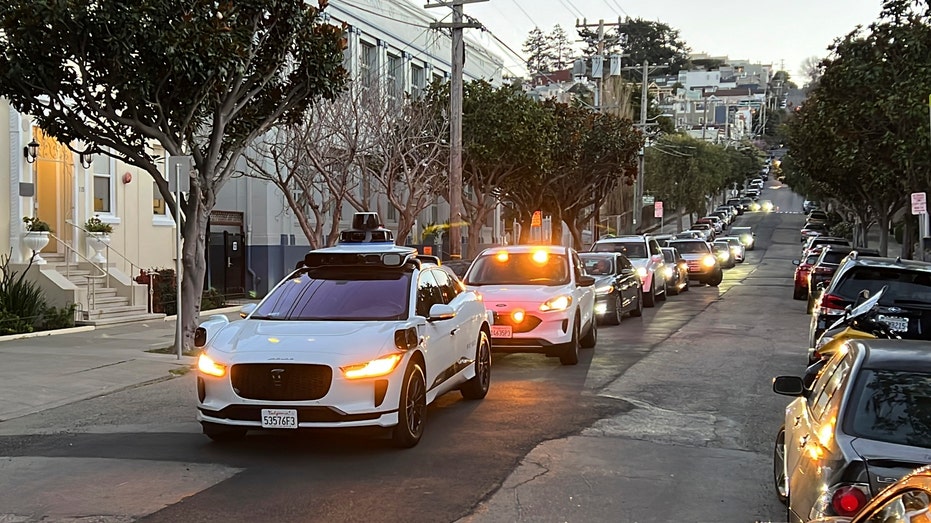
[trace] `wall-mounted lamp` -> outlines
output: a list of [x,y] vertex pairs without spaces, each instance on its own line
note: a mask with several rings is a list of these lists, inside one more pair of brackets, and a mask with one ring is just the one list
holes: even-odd
[[34,163],[36,160],[38,152],[39,144],[34,139],[24,147],[24,155],[28,163]]
[[84,169],[88,169],[92,166],[93,162],[93,158],[94,154],[93,151],[86,151],[79,154],[81,164]]

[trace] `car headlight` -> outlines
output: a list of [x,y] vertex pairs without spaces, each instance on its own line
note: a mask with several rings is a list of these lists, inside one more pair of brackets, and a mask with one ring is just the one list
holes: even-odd
[[198,359],[198,369],[203,373],[211,376],[220,377],[225,376],[227,367],[225,365],[218,363],[204,353],[201,353]]
[[595,293],[598,294],[609,294],[614,291],[614,286],[612,285],[605,285],[607,286],[602,286],[595,289]]
[[570,305],[573,299],[569,296],[562,295],[550,299],[540,305],[539,309],[542,311],[562,311],[567,309]]
[[642,278],[645,278],[647,275],[647,271],[645,267],[640,267],[636,269],[636,274]]
[[729,252],[723,250],[718,253],[719,258],[723,261],[725,261],[729,260],[730,256]]
[[702,264],[706,267],[714,267],[716,264],[716,259],[711,255],[706,255],[706,256],[702,258]]
[[665,276],[668,280],[668,278],[672,278],[674,274],[674,272],[672,267],[665,267],[664,270]]
[[392,373],[402,359],[402,354],[397,353],[393,353],[386,356],[364,363],[345,366],[340,368],[344,376],[348,379],[359,379],[383,376]]

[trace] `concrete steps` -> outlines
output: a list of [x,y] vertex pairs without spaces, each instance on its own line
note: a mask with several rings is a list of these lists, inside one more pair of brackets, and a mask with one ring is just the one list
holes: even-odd
[[76,321],[76,325],[93,325],[98,326],[145,321],[158,320],[164,318],[164,314],[148,313],[147,304],[131,305],[129,297],[119,296],[117,289],[110,287],[105,287],[107,281],[105,276],[97,274],[96,270],[81,269],[78,265],[67,261],[64,254],[58,253],[43,253],[43,257],[47,262],[46,268],[53,268],[75,285],[81,288],[88,288],[88,282],[93,279],[93,285],[89,288],[93,294],[86,305],[93,307],[89,310],[83,311],[83,317]]

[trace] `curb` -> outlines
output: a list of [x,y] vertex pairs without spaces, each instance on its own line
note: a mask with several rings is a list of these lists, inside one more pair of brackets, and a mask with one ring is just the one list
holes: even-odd
[[[200,312],[199,317],[202,317],[217,314],[224,314],[237,312],[241,309],[243,305],[238,305],[216,309],[204,310]],[[176,321],[177,315],[172,315],[163,317],[165,322]]]
[[51,330],[16,334],[0,336],[0,342],[48,336],[84,332],[96,330],[96,326],[90,325],[63,329]]

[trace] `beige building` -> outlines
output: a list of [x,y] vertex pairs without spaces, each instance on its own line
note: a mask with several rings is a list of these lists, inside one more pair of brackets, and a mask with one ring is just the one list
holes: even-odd
[[[50,305],[61,307],[73,303],[77,305],[79,321],[99,324],[148,318],[148,288],[131,280],[143,270],[159,267],[173,267],[175,262],[174,221],[165,212],[165,207],[150,175],[100,154],[91,156],[77,154],[36,128],[32,118],[13,109],[6,100],[0,99],[0,122],[6,122],[7,132],[0,134],[0,190],[0,199],[10,202],[9,212],[0,216],[0,253],[11,258],[11,269],[25,271],[33,250],[27,246],[28,237],[47,236],[47,244],[40,246],[27,277],[41,286]],[[93,241],[96,236],[85,230],[85,221],[95,216],[113,228],[105,241]],[[47,223],[52,230],[46,234],[28,234],[23,217],[34,217]],[[75,149],[81,150],[81,144],[73,144]]]

